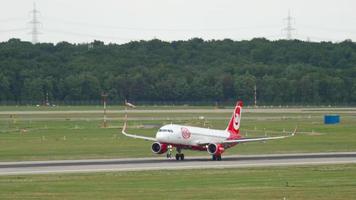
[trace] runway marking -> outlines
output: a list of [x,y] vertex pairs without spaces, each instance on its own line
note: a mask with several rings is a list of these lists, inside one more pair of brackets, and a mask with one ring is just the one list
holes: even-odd
[[224,161],[212,161],[207,157],[193,157],[184,161],[167,160],[162,158],[107,159],[97,160],[44,161],[6,162],[0,162],[0,175],[14,175],[37,174],[60,173],[78,173],[101,172],[126,171],[168,170],[197,169],[235,168],[258,167],[277,166],[308,165],[349,164],[347,163],[356,164],[356,152],[341,152],[337,153],[320,153],[298,154],[283,154],[267,155],[235,156],[226,156]]
[[332,162],[326,161],[321,161],[302,163],[295,162],[287,163],[271,163],[265,164],[261,163],[251,164],[245,164],[237,165],[233,164],[229,165],[220,165],[198,166],[188,166],[162,167],[150,167],[126,168],[114,168],[92,169],[80,169],[74,170],[72,169],[59,171],[57,170],[30,171],[20,172],[0,172],[0,175],[14,175],[37,174],[43,174],[56,173],[54,174],[63,173],[79,173],[100,172],[104,172],[137,171],[146,171],[169,170],[173,170],[196,169],[213,169],[220,168],[218,169],[231,168],[247,168],[262,167],[275,166],[273,167],[280,166],[284,166],[299,165],[297,166],[306,165],[321,165],[344,164],[356,164],[356,160],[352,161],[336,161]]

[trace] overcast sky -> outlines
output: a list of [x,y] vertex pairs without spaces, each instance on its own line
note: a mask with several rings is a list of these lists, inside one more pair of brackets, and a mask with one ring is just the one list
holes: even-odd
[[289,9],[293,18],[292,25],[297,31],[292,32],[292,37],[305,40],[319,41],[323,40],[339,42],[349,38],[356,42],[356,0],[350,0],[39,0],[33,1],[25,0],[0,0],[0,41],[5,41],[14,37],[31,42],[31,11],[35,2],[40,13],[37,18],[41,23],[39,29],[39,42],[55,42],[65,41],[79,43],[90,42],[95,39],[110,43],[124,43],[133,40],[149,40],[155,38],[168,41],[177,40],[186,40],[197,36],[206,40],[229,38],[235,40],[243,40],[258,37],[263,37],[273,40],[287,37],[284,29],[287,23],[286,19]]

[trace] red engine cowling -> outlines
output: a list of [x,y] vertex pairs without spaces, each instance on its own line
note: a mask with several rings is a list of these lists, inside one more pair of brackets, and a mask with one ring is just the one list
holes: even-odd
[[166,152],[167,152],[167,144],[162,144],[158,142],[156,142],[152,144],[151,149],[153,153],[158,154],[162,154]]
[[216,144],[212,143],[208,145],[207,150],[209,154],[214,155],[220,155],[224,152],[224,148],[223,145],[219,144]]

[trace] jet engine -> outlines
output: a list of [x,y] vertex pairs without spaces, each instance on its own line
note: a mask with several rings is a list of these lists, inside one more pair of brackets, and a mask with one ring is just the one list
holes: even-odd
[[167,152],[167,144],[162,144],[158,142],[156,142],[152,144],[151,149],[153,153],[158,154],[162,154],[166,152]]
[[220,155],[224,152],[224,148],[223,145],[219,144],[216,144],[212,143],[208,145],[207,150],[209,154],[214,155]]

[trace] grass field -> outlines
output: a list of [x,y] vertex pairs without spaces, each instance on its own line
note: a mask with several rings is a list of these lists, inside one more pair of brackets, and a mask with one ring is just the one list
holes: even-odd
[[[103,158],[140,157],[154,156],[150,150],[150,142],[124,137],[121,133],[121,127],[123,123],[123,113],[111,112],[116,110],[108,110],[109,128],[101,128],[102,114],[97,106],[74,108],[82,112],[72,113],[70,109],[59,107],[55,108],[57,112],[50,112],[52,108],[39,108],[46,112],[41,113],[25,108],[18,107],[14,111],[30,111],[23,113],[11,115],[11,107],[0,111],[0,161],[35,160]],[[303,152],[356,151],[356,109],[333,109],[333,113],[341,113],[341,124],[335,125],[323,125],[323,114],[328,112],[326,108],[306,111],[289,112],[289,109],[276,109],[272,110],[264,110],[260,113],[253,110],[243,113],[241,129],[244,135],[249,137],[254,136],[277,135],[285,134],[282,130],[291,131],[297,124],[299,134],[294,138],[264,143],[256,143],[242,144],[226,151],[226,154],[288,153]],[[146,107],[129,114],[129,128],[127,132],[154,136],[159,126],[168,123],[174,123],[214,128],[219,129],[225,129],[232,111],[207,109],[207,111],[201,111],[207,107],[167,107],[163,109],[159,107]],[[194,155],[207,155],[206,152],[185,151],[187,157]],[[165,112],[166,109],[179,109],[179,112]],[[182,112],[182,109],[190,109],[189,112]],[[89,110],[95,112],[85,112]],[[203,115],[204,119],[200,119]]]
[[[68,105],[46,106],[36,106],[32,105],[24,106],[6,106],[0,105],[0,111],[71,111],[75,110],[79,111],[94,110],[100,110],[100,112],[103,108],[103,105]],[[213,106],[201,106],[179,105],[152,105],[148,106],[142,105],[138,108],[142,110],[151,109],[163,109],[161,110],[168,109],[173,109],[171,108],[178,109],[190,109],[213,108]],[[125,106],[113,105],[108,105],[107,108],[111,110],[123,110]]]
[[[278,167],[258,168],[147,171],[137,172],[113,172],[107,173],[0,176],[0,199],[194,199],[327,199],[353,199],[356,195],[356,165],[327,165],[321,166]],[[140,157],[162,156],[152,154],[150,150],[150,142],[124,137],[121,133],[124,114],[121,107],[110,107],[108,114],[109,128],[101,128],[102,122],[101,108],[96,106],[41,108],[27,107],[0,107],[0,161],[39,160],[105,158]],[[356,151],[356,110],[344,108],[340,109],[315,108],[311,109],[278,109],[247,110],[243,113],[241,129],[244,136],[283,135],[292,130],[298,125],[298,135],[292,138],[264,143],[241,144],[234,148],[226,150],[225,154],[251,154],[342,151]],[[169,123],[175,123],[221,129],[225,129],[232,111],[203,107],[178,106],[180,107],[141,107],[134,112],[129,113],[129,123],[128,132],[153,136],[160,126]],[[323,116],[328,113],[340,113],[341,123],[337,125],[323,125]],[[185,151],[186,157],[197,155],[209,155],[205,152]]]
[[0,199],[114,199],[259,199],[296,199],[337,200],[354,199],[356,195],[356,165],[327,165],[325,166],[277,167],[261,168],[233,169],[191,170],[169,171],[123,172],[81,174],[28,175],[24,176],[0,176]]

